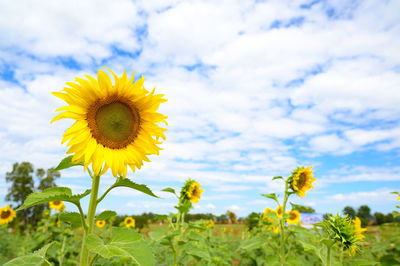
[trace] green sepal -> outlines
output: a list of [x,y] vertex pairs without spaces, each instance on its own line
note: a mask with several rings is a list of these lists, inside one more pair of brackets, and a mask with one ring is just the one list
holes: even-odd
[[112,234],[110,242],[106,244],[104,242],[100,237],[94,234],[89,234],[87,237],[87,244],[89,251],[99,255],[102,257],[107,259],[113,257],[128,257],[132,259],[136,264],[141,265],[148,266],[153,266],[155,262],[154,257],[152,250],[149,246],[135,230],[124,228],[112,227]]
[[281,176],[276,176],[272,178],[272,180],[281,179],[285,179]]
[[55,171],[57,171],[69,168],[75,166],[82,166],[85,164],[82,162],[76,163],[72,162],[73,155],[70,156],[66,157],[65,157],[54,170]]
[[82,223],[81,216],[79,213],[75,212],[64,212],[59,214],[59,219],[64,222],[70,223],[72,228],[77,228],[82,227]]
[[100,213],[100,214],[96,216],[95,221],[99,221],[106,220],[117,215],[118,214],[114,211],[107,210]]
[[22,210],[36,205],[46,203],[52,201],[64,201],[73,203],[77,205],[79,204],[79,200],[86,196],[90,194],[91,190],[86,190],[84,193],[80,194],[73,195],[71,189],[66,187],[52,187],[54,188],[49,188],[41,192],[34,192],[27,196],[22,206],[15,210],[17,211]]
[[162,191],[171,193],[175,195],[176,195],[176,193],[174,189],[169,187],[167,188],[165,188],[160,191]]

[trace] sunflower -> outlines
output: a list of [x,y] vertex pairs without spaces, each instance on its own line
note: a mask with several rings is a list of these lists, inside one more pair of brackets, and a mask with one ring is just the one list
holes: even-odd
[[278,234],[279,232],[279,226],[274,225],[272,229],[272,230],[274,234]]
[[302,198],[305,196],[305,192],[309,190],[310,188],[314,188],[312,184],[316,179],[314,178],[311,170],[312,166],[304,168],[305,167],[298,167],[292,174],[292,179],[293,177],[291,184],[292,189],[296,192],[298,196]]
[[126,228],[135,227],[135,219],[131,217],[127,217],[124,219],[124,223]]
[[65,206],[63,202],[61,201],[50,201],[49,203],[49,207],[52,209],[54,209],[58,211],[62,211],[61,212],[65,210]]
[[269,213],[275,212],[273,210],[267,207],[264,211],[263,214],[262,218],[263,220],[268,222],[270,223],[274,222],[274,219],[273,218],[268,216],[268,212]]
[[96,226],[99,228],[101,228],[105,226],[106,222],[103,220],[100,220],[96,221]]
[[210,228],[214,228],[215,224],[214,220],[210,219],[207,224],[208,227]]
[[361,219],[360,221],[359,217],[355,217],[355,219],[353,220],[355,231],[356,237],[357,235],[358,240],[361,240],[365,238],[365,235],[364,237],[363,232],[367,231],[367,229],[366,228],[362,228],[361,225]]
[[297,224],[300,222],[300,215],[299,211],[295,210],[292,210],[289,212],[286,213],[290,216],[285,220],[289,223],[288,224],[292,225]]
[[166,116],[156,112],[160,104],[167,101],[162,94],[154,94],[154,89],[150,92],[143,87],[144,77],[133,83],[134,74],[129,81],[125,71],[121,77],[117,77],[110,69],[115,81],[113,85],[109,76],[103,70],[98,70],[97,79],[87,75],[87,79],[76,78],[76,82],[67,82],[67,86],[60,92],[52,92],[55,96],[65,101],[69,105],[56,109],[63,112],[54,117],[51,122],[66,118],[75,120],[72,126],[66,130],[63,136],[62,143],[69,141],[66,146],[70,146],[67,154],[73,154],[72,162],[84,162],[84,170],[91,164],[95,175],[102,175],[110,168],[114,177],[121,176],[125,178],[127,174],[127,165],[134,171],[141,168],[143,161],[150,161],[147,156],[154,154],[158,155],[161,148],[156,145],[161,144],[160,137],[165,140],[164,129],[157,124],[163,122],[167,126]]
[[283,206],[279,206],[275,209],[277,210],[275,211],[278,218],[282,218],[283,212]]
[[201,198],[201,193],[205,191],[199,188],[202,186],[197,182],[193,181],[190,185],[188,190],[186,193],[187,196],[190,201],[190,202],[194,203],[198,203],[200,198]]
[[8,223],[12,222],[12,221],[16,216],[16,212],[12,209],[11,208],[9,204],[8,206],[1,208],[0,209],[0,225],[4,224],[8,224]]

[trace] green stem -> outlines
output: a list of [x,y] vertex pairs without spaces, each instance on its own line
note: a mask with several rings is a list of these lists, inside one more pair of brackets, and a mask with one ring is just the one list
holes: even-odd
[[84,235],[82,243],[81,255],[80,262],[80,266],[87,266],[88,264],[88,252],[86,239],[87,237],[92,231],[94,223],[94,219],[97,205],[97,201],[99,185],[100,181],[100,176],[94,175],[92,181],[92,187],[89,205],[87,219],[87,230],[84,231]]
[[331,265],[331,247],[327,247],[327,252],[326,265],[329,266]]
[[66,236],[64,235],[62,244],[60,252],[59,260],[59,264],[60,266],[63,265],[64,250],[65,248]]
[[285,222],[284,215],[286,211],[286,206],[288,198],[288,183],[289,177],[285,182],[285,191],[283,204],[282,209],[282,217],[280,221],[281,232],[280,237],[280,257],[281,265],[284,265],[285,261],[285,233],[284,224]]

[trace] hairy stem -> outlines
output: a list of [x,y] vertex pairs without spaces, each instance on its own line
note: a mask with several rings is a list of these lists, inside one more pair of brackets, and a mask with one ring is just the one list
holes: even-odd
[[92,231],[94,223],[94,219],[97,205],[97,201],[99,185],[100,181],[100,176],[94,175],[92,181],[92,187],[89,205],[87,218],[86,223],[88,228],[84,231],[84,235],[82,243],[81,255],[80,262],[80,266],[87,266],[88,264],[88,252],[86,239],[87,237]]
[[289,177],[285,182],[285,191],[283,204],[282,209],[282,217],[280,221],[280,233],[281,231],[280,240],[280,257],[281,265],[284,265],[285,261],[285,230],[284,226],[285,222],[284,215],[286,211],[286,206],[288,198],[288,183]]

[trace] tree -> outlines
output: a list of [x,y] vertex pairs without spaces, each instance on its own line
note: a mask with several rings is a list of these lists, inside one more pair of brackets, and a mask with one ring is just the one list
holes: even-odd
[[374,215],[376,224],[379,225],[383,224],[384,222],[385,224],[385,216],[384,214],[379,212],[375,212]]
[[315,213],[315,209],[314,209],[311,207],[306,206],[302,205],[295,204],[291,203],[292,207],[292,210],[296,210],[300,212],[301,213]]
[[372,216],[370,212],[371,212],[370,207],[366,205],[361,205],[363,206],[360,206],[357,212],[357,215],[360,219],[362,223],[362,226],[366,226],[367,225],[369,221],[371,221]]
[[343,212],[344,214],[349,216],[351,219],[355,219],[356,213],[355,209],[349,206],[346,206],[343,210]]
[[[47,188],[56,186],[55,179],[60,178],[60,173],[51,168],[46,171],[41,168],[36,170],[36,177],[38,178],[39,184],[35,190],[33,174],[34,170],[34,166],[29,162],[24,162],[20,163],[14,163],[13,166],[12,171],[6,173],[6,181],[12,183],[5,198],[6,201],[10,201],[17,204],[12,208],[17,208],[21,206],[28,195],[37,190],[42,191]],[[24,222],[25,229],[29,221],[34,224],[41,216],[44,209],[44,205],[37,205],[35,206],[18,212],[16,216]]]
[[236,223],[237,221],[237,215],[233,212],[229,210],[228,209],[227,214],[232,224]]

